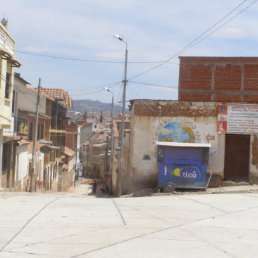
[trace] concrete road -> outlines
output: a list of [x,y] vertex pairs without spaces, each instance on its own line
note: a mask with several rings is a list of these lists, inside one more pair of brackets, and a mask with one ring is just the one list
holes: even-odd
[[97,257],[199,257],[246,257],[258,257],[258,193],[208,194],[178,195],[112,199],[98,198],[88,196],[86,186],[82,185],[76,192],[62,194],[54,193],[50,194],[0,193],[0,257]]

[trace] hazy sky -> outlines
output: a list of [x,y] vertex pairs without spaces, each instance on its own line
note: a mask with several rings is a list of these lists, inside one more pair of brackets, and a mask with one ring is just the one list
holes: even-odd
[[[16,70],[25,79],[36,87],[38,82],[38,78],[42,77],[42,87],[61,88],[68,90],[73,99],[97,99],[108,103],[112,97],[101,88],[105,86],[111,88],[115,95],[115,102],[121,100],[122,92],[121,82],[123,78],[125,45],[113,37],[114,34],[122,35],[128,43],[129,55],[128,62],[153,62],[166,60],[215,23],[243,1],[239,0],[123,0],[115,1],[95,0],[0,0],[0,13],[9,20],[8,30],[16,41],[16,50],[54,56],[102,61],[117,61],[122,63],[80,62],[26,55],[16,52],[16,58],[23,64],[22,68]],[[253,0],[247,0],[227,18],[229,19],[254,1],[254,4],[216,32],[180,55],[221,56],[257,56],[258,35],[257,31],[258,23],[258,4]],[[156,63],[128,63],[128,80],[127,99],[143,98],[158,99],[177,99],[177,93],[179,61],[177,57],[168,63],[138,78],[130,79],[135,75],[140,73],[158,64]],[[147,83],[147,85],[133,83],[129,80]],[[170,86],[174,88],[158,87],[154,85]],[[225,20],[217,26],[227,21]]]

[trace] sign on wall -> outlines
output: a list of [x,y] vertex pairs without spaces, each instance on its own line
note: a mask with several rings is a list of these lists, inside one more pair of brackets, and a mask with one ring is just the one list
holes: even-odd
[[27,135],[28,133],[28,125],[27,120],[20,118],[16,118],[17,128],[17,134],[20,135]]
[[218,132],[221,133],[257,133],[258,131],[258,105],[252,104],[241,104],[237,105],[218,105]]

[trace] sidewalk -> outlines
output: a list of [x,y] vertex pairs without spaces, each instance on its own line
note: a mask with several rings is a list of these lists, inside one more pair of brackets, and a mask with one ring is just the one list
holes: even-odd
[[214,188],[208,188],[206,191],[206,193],[214,194],[221,193],[243,193],[258,192],[258,185],[237,185],[235,186],[226,186]]

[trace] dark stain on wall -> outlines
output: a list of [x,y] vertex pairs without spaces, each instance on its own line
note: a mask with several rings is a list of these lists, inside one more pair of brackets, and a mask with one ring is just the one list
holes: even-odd
[[258,138],[255,134],[252,144],[252,164],[256,166],[257,169],[258,167]]

